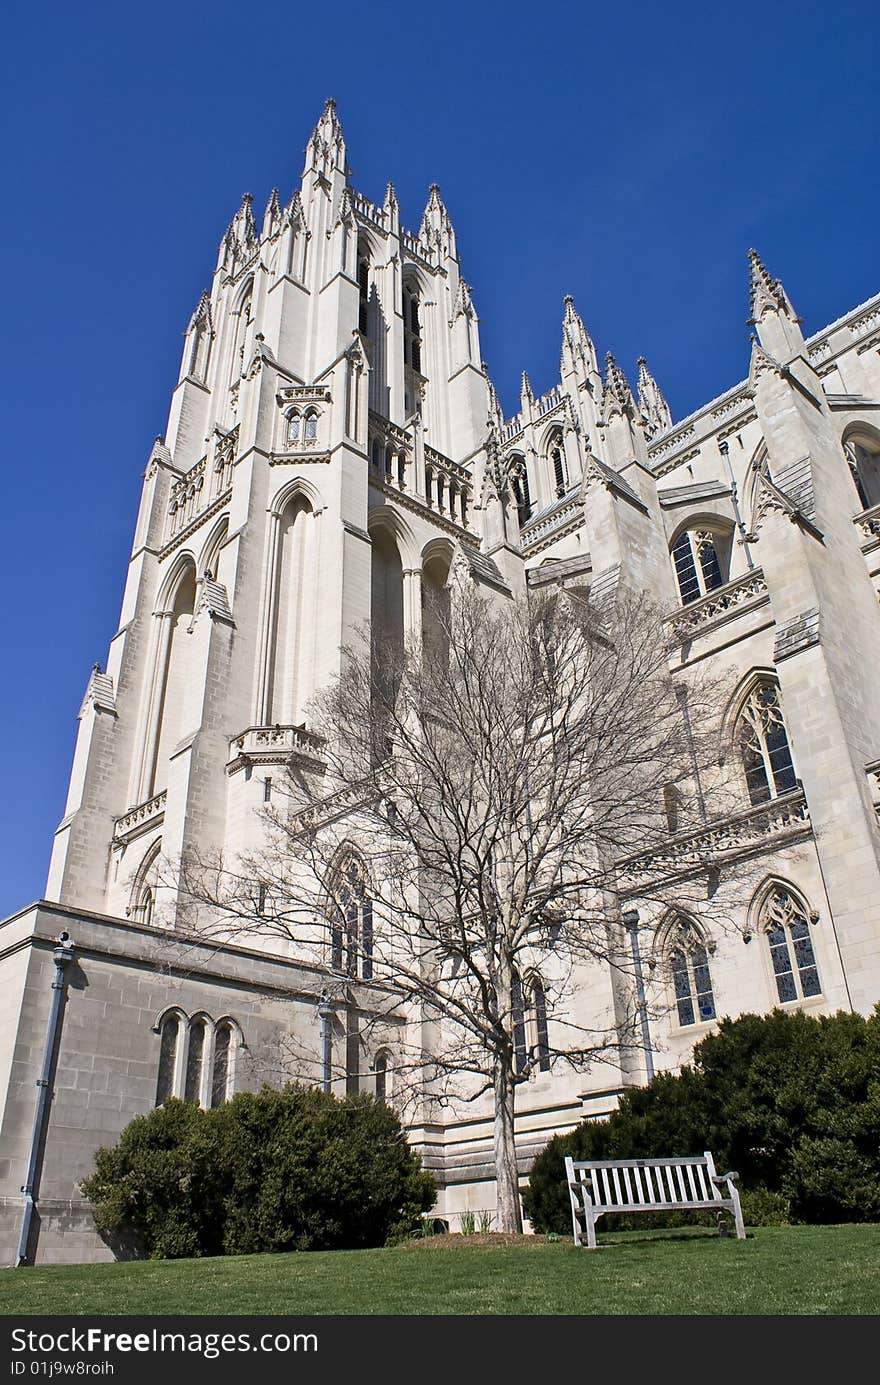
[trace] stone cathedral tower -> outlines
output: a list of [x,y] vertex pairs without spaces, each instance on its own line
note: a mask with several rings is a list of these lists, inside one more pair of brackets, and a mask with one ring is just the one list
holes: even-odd
[[[213,946],[192,939],[168,865],[186,854],[246,851],[260,808],[291,765],[317,784],[321,750],[306,721],[309,700],[338,670],[341,650],[361,627],[417,643],[455,563],[498,600],[554,585],[644,591],[668,607],[672,668],[710,661],[729,682],[730,697],[718,749],[741,773],[742,805],[725,820],[682,831],[670,802],[668,851],[630,865],[653,882],[700,876],[707,850],[752,861],[758,882],[732,933],[713,927],[713,909],[732,911],[714,885],[693,917],[660,910],[652,921],[646,968],[654,999],[653,1062],[675,1067],[717,1017],[775,1006],[869,1011],[880,989],[880,295],[805,340],[787,292],[752,252],[749,275],[754,338],[748,377],[677,425],[647,363],[638,361],[636,392],[610,353],[603,364],[571,297],[564,301],[559,382],[538,397],[523,373],[519,413],[505,420],[480,355],[479,326],[447,208],[433,185],[417,234],[403,228],[393,185],[378,206],[354,190],[335,104],[329,100],[307,145],[301,181],[286,200],[272,192],[259,227],[247,194],[221,241],[212,282],[190,317],[166,431],[149,452],[118,632],[85,689],[66,811],[57,832],[45,899],[0,925],[0,966],[8,1005],[0,1034],[0,1223],[7,1262],[14,1255],[57,935],[74,935],[39,1179],[36,1254],[45,1260],[107,1256],[77,1190],[96,1148],[172,1092],[207,1105],[284,1074],[279,1055],[290,1035],[318,1061],[321,994],[337,963],[331,947],[319,966],[264,938]],[[438,1180],[440,1214],[494,1206],[489,1107],[427,1117],[411,1133]],[[517,1108],[524,1165],[553,1132],[612,1109],[621,1087],[645,1074],[624,1060],[586,1077],[537,1068]],[[341,1031],[346,1083],[386,1093],[394,1052],[361,1050]],[[577,999],[583,1022],[608,1003],[609,980],[591,979]]]

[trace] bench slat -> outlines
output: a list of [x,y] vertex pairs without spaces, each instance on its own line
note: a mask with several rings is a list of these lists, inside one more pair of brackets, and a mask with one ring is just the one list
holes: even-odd
[[622,1195],[618,1169],[614,1168],[612,1171],[612,1177],[616,1199],[616,1203],[619,1205],[623,1203],[624,1199]]
[[664,1171],[665,1173],[669,1197],[673,1200],[675,1199],[675,1189],[673,1177],[673,1170],[668,1165]]
[[598,1190],[597,1173],[595,1169],[591,1169],[591,1176],[593,1195],[593,1201],[597,1204],[601,1202],[601,1197]]
[[696,1185],[696,1181],[694,1175],[693,1165],[689,1164],[684,1167],[691,1196],[693,1199],[697,1199],[699,1196]]
[[683,1167],[680,1163],[675,1169],[679,1192],[681,1200],[685,1200],[687,1196],[684,1180]]
[[644,1197],[642,1179],[642,1172],[639,1166],[636,1164],[633,1168],[634,1176],[636,1184],[638,1201],[640,1204],[644,1202]]
[[596,1161],[573,1161],[574,1169],[609,1169],[613,1167],[621,1168],[626,1167],[633,1168],[678,1166],[690,1164],[705,1163],[705,1157],[679,1157],[644,1159]]
[[606,1205],[610,1205],[610,1187],[607,1167],[603,1167],[601,1171],[601,1175],[603,1190],[603,1200]]
[[626,1200],[629,1205],[633,1202],[633,1192],[631,1184],[630,1171],[627,1167],[623,1167],[622,1171],[625,1189],[626,1191]]

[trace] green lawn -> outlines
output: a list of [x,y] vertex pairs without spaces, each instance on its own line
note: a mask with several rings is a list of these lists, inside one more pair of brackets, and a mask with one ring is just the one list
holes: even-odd
[[450,1250],[424,1242],[391,1249],[355,1252],[325,1252],[0,1271],[0,1308],[4,1314],[298,1314],[683,1314],[875,1314],[880,1312],[880,1226],[759,1228],[743,1243],[704,1231],[606,1234],[597,1253],[577,1249],[569,1242],[481,1246],[464,1240]]

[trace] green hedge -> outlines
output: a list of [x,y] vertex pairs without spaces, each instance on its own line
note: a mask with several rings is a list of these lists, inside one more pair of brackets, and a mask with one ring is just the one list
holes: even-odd
[[661,1073],[646,1087],[626,1090],[608,1121],[586,1121],[568,1135],[555,1137],[534,1162],[524,1203],[535,1230],[570,1234],[571,1216],[563,1163],[564,1154],[583,1160],[691,1155],[710,1149],[720,1172],[731,1167],[740,1173],[740,1187],[753,1195],[747,1205],[774,1220],[783,1219],[784,1208],[792,1220],[818,1223],[880,1220],[880,1006],[869,1018],[844,1012],[818,1017],[776,1010],[765,1016],[748,1015],[720,1022],[718,1029],[695,1046],[692,1063],[675,1075]]
[[212,1112],[175,1099],[127,1126],[115,1147],[97,1151],[95,1173],[83,1182],[82,1191],[95,1208],[95,1220],[101,1235],[150,1259],[292,1250],[376,1247],[417,1226],[436,1198],[433,1181],[409,1146],[399,1121],[389,1107],[363,1095],[340,1100],[313,1088],[292,1084],[279,1091],[265,1086],[259,1093],[243,1093]]

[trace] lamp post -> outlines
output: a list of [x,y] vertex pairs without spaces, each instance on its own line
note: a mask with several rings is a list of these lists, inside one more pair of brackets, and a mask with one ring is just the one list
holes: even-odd
[[332,1036],[332,1020],[334,1012],[328,991],[323,991],[320,997],[317,1012],[321,1022],[321,1052],[322,1074],[322,1089],[326,1094],[331,1092]]
[[654,1066],[640,954],[638,935],[639,914],[637,910],[633,909],[623,912],[623,922],[630,936],[636,991],[637,1006],[640,1022],[647,1080],[650,1082],[654,1076]]
[[29,1264],[28,1251],[32,1223],[36,1205],[35,1196],[41,1171],[42,1157],[51,1099],[50,1082],[59,1029],[66,971],[74,957],[74,943],[69,933],[62,931],[59,936],[53,954],[55,970],[51,988],[52,996],[41,1073],[37,1080],[38,1096],[25,1181],[21,1189],[24,1199],[24,1205],[17,1257],[17,1268]]

